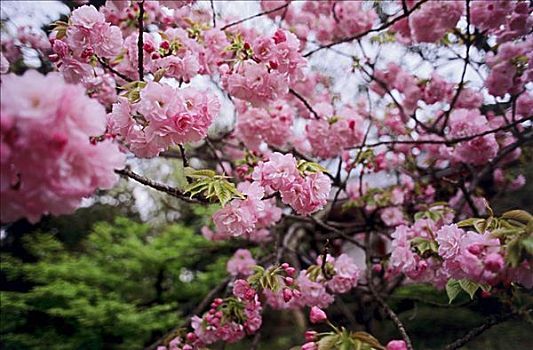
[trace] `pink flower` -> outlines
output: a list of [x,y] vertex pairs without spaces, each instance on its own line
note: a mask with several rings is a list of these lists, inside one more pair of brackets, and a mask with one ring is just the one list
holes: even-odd
[[98,188],[109,189],[115,184],[118,178],[113,169],[123,168],[125,157],[119,151],[117,146],[108,140],[94,144],[90,143],[90,137],[103,135],[105,131],[105,110],[100,104],[86,96],[83,88],[78,85],[70,85],[57,73],[49,73],[46,77],[33,70],[28,70],[23,76],[7,75],[2,78],[1,101],[1,176],[0,186],[1,208],[1,222],[9,222],[24,217],[34,223],[44,214],[66,214],[74,211],[83,197],[92,195]]
[[459,228],[458,228],[456,224],[442,226],[436,233],[436,239],[439,244],[438,252],[440,256],[446,259],[451,259],[455,257],[459,253],[460,247],[460,242],[464,235],[465,235],[465,231]]
[[302,179],[301,178],[292,184],[292,186],[281,191],[282,201],[286,204],[290,205],[295,211],[301,215],[308,215],[321,209],[327,202],[328,196],[331,189],[331,181],[327,176],[321,173],[313,173]]
[[[148,82],[145,88],[140,91],[140,102],[132,103],[125,99],[119,99],[118,104],[113,105],[113,112],[108,116],[112,131],[129,146],[130,150],[140,157],[154,157],[161,151],[172,145],[198,141],[207,136],[207,129],[211,125],[213,117],[218,113],[220,106],[218,100],[204,92],[200,92],[192,88],[177,89],[168,85],[152,82]],[[142,118],[132,118],[140,114]]]
[[327,320],[327,316],[325,312],[323,310],[316,306],[313,306],[310,311],[310,316],[309,316],[311,323],[320,323]]
[[[411,34],[415,42],[434,42],[441,39],[447,31],[454,28],[465,9],[465,5],[462,1],[457,2],[453,1],[430,1],[420,6],[422,7],[409,16],[409,25],[411,29]],[[442,13],[446,13],[447,15],[443,17]]]
[[251,275],[253,272],[253,268],[256,264],[256,261],[254,260],[250,251],[246,249],[238,249],[234,254],[232,258],[228,261],[227,266],[227,270],[231,275],[236,276],[238,275],[247,276]]
[[[499,147],[496,141],[494,134],[477,137],[457,144],[454,149],[453,156],[456,160],[466,163],[477,165],[482,164],[495,157],[498,151]],[[487,119],[476,110],[456,109],[451,114],[449,119],[450,135],[455,138],[467,137],[481,133],[489,129]]]
[[405,220],[403,216],[403,211],[398,207],[387,207],[381,211],[380,216],[382,220],[387,226],[392,227],[405,223]]
[[268,162],[259,162],[252,175],[253,180],[257,181],[265,188],[275,191],[282,191],[291,188],[292,184],[301,178],[296,166],[296,160],[292,154],[288,154],[284,155],[275,151],[274,153],[270,154]]
[[248,101],[255,106],[260,106],[273,101],[286,95],[288,91],[288,81],[287,76],[275,70],[269,72],[266,66],[262,64],[258,64],[252,61],[245,61],[240,65],[236,71],[223,74],[222,79],[223,87],[232,95],[242,100]]
[[306,127],[306,134],[315,155],[324,159],[331,158],[337,156],[346,148],[357,145],[362,141],[363,134],[360,128],[361,123],[359,119],[353,117],[345,118],[334,116],[327,120],[323,119],[317,120],[311,120]]
[[294,303],[299,306],[316,306],[324,308],[330,305],[334,300],[333,296],[328,293],[324,285],[318,282],[311,281],[307,275],[306,271],[301,271],[297,279],[296,280],[296,284],[299,286],[301,294],[301,298],[295,298]]
[[233,288],[233,294],[239,298],[240,298],[244,300],[251,300],[255,298],[256,292],[250,285],[247,281],[242,279],[239,279],[235,281]]
[[329,289],[334,293],[343,294],[341,293],[346,293],[357,286],[358,281],[360,273],[360,269],[358,267],[350,257],[346,254],[342,254],[336,258],[333,264],[335,271],[335,275],[326,283]]
[[272,146],[281,147],[285,146],[292,136],[292,127],[294,116],[294,111],[286,105],[281,103],[275,103],[269,110],[250,107],[238,114],[236,129],[236,136],[251,150],[259,151],[262,141]]

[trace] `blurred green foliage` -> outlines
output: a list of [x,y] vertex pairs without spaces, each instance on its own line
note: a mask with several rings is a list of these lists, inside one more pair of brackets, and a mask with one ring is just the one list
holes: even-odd
[[47,232],[36,232],[23,235],[21,241],[26,254],[24,260],[2,248],[2,273],[6,283],[1,287],[1,321],[2,349],[139,349],[176,325],[181,315],[190,312],[197,304],[225,275],[225,264],[228,252],[224,256],[216,253],[225,246],[207,241],[191,229],[178,225],[171,225],[155,230],[144,224],[140,224],[126,218],[118,218],[113,222],[98,222],[86,237],[77,242],[76,249],[71,249],[55,235]]

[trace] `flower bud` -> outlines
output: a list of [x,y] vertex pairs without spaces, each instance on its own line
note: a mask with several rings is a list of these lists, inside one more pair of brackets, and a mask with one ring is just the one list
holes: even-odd
[[312,330],[307,330],[304,334],[305,339],[307,342],[311,342],[315,341],[317,333],[316,331]]
[[327,320],[327,316],[325,312],[323,310],[316,306],[314,306],[311,308],[310,315],[310,319],[311,323],[320,323]]

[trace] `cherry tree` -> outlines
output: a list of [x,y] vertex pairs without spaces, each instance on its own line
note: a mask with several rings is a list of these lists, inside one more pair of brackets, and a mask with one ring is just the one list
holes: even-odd
[[[329,332],[306,331],[301,349],[414,349],[408,331],[386,300],[396,287],[421,282],[447,292],[451,303],[462,292],[475,299],[484,295],[506,296],[529,292],[533,286],[533,215],[517,208],[496,214],[490,206],[496,194],[521,189],[526,177],[517,170],[532,141],[533,79],[532,9],[527,1],[463,0],[339,1],[261,1],[259,13],[241,18],[221,10],[241,6],[233,2],[124,0],[108,1],[100,8],[77,1],[67,21],[54,21],[48,34],[21,26],[13,35],[2,36],[0,62],[1,82],[0,165],[1,223],[6,224],[23,218],[36,223],[42,216],[72,213],[84,199],[99,189],[111,189],[121,177],[182,200],[185,205],[219,206],[201,233],[207,240],[237,240],[260,246],[263,255],[254,257],[248,249],[238,249],[228,263],[228,277],[179,325],[150,349],[202,349],[218,342],[236,342],[260,334],[264,308],[308,310],[311,324],[328,323]],[[401,338],[386,343],[368,333],[347,329],[328,319],[328,308],[338,296],[357,291],[366,294],[394,322]],[[131,169],[156,156],[162,162],[178,158],[182,161],[181,183],[164,183]],[[492,325],[513,317],[528,317],[530,308],[510,301],[507,314],[496,315],[446,348],[457,349]],[[40,57],[41,69],[21,69],[20,63],[29,49]]]

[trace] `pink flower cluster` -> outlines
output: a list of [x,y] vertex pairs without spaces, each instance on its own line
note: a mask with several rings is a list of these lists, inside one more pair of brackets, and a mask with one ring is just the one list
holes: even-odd
[[440,260],[435,256],[422,257],[413,249],[414,239],[433,240],[434,234],[442,224],[451,222],[451,217],[444,217],[436,222],[430,219],[418,219],[412,226],[402,225],[398,226],[392,234],[391,253],[389,261],[389,272],[394,274],[398,273],[402,273],[411,279],[418,282],[427,282],[434,283],[437,287],[441,288],[446,284],[447,280],[446,276],[442,273]]
[[506,42],[527,34],[531,27],[533,21],[530,15],[527,2],[523,1],[509,1],[487,0],[474,0],[471,4],[471,23],[482,31],[496,35],[498,43]]
[[281,209],[277,207],[272,199],[263,199],[264,195],[264,190],[257,181],[252,183],[246,182],[239,183],[238,189],[247,197],[244,199],[235,199],[214,214],[212,218],[216,228],[216,232],[212,232],[206,228],[202,230],[207,239],[216,240],[227,239],[233,237],[241,237],[256,241],[262,241],[268,239],[270,234],[267,228],[277,222],[281,217]]
[[238,249],[230,259],[227,263],[227,271],[233,276],[242,276],[247,277],[253,273],[253,269],[256,264],[255,258],[254,260],[250,251],[246,249]]
[[[452,155],[453,159],[462,162],[477,165],[483,164],[495,157],[499,149],[499,147],[494,134],[490,134],[477,137],[470,140],[458,143],[454,148]],[[452,138],[461,138],[476,135],[491,129],[489,125],[486,117],[480,114],[479,110],[455,109],[451,114],[449,120],[449,133]]]
[[112,111],[108,116],[108,131],[116,136],[134,153],[140,157],[153,157],[172,145],[198,141],[205,137],[214,117],[219,113],[220,105],[216,97],[192,88],[177,89],[169,85],[149,81],[140,92],[140,98],[136,103],[121,97],[117,103],[113,105]]
[[[409,43],[413,42],[418,43],[433,43],[443,38],[446,33],[454,28],[459,20],[465,9],[465,4],[461,1],[447,1],[431,0],[421,5],[419,9],[415,10],[408,18],[400,20],[393,25],[391,29],[395,32],[398,40],[403,43]],[[417,2],[411,1],[407,1],[408,7],[412,7]]]
[[[307,41],[309,31],[316,31],[316,38],[321,43],[329,43],[336,40],[355,36],[371,29],[373,24],[378,17],[376,13],[371,7],[365,8],[362,2],[354,1],[313,1],[309,0],[304,2],[303,6],[299,8],[292,6],[289,7],[285,16],[286,22],[293,28],[295,33],[303,41]],[[268,1],[262,1],[263,4]]]
[[90,62],[94,55],[103,58],[113,58],[119,54],[123,43],[122,33],[119,27],[113,26],[109,23],[105,21],[105,16],[101,13],[93,6],[83,5],[72,12],[69,23],[66,29],[60,28],[58,30],[66,30],[65,36],[59,34],[59,32],[53,32],[51,36],[51,41],[54,54],[50,57],[54,61],[58,61],[59,70],[65,73],[65,79],[69,82],[79,82],[92,73],[93,69]]
[[[495,285],[501,282],[518,282],[530,289],[533,284],[533,279],[528,266],[524,264],[514,269],[507,267],[504,260],[505,254],[504,248],[501,244],[499,239],[492,237],[490,231],[481,234],[473,231],[466,231],[460,228],[455,224],[450,224],[448,219],[435,221],[428,219],[419,219],[411,226],[402,225],[396,228],[392,235],[391,254],[389,262],[389,272],[396,273],[400,272],[415,281],[432,283],[441,289],[449,279],[459,280],[464,279],[484,284]],[[432,242],[438,246],[438,251],[431,254],[420,255],[416,248],[421,241],[428,244]]]
[[232,343],[239,341],[248,334],[253,334],[261,327],[262,321],[262,308],[255,290],[244,280],[238,280],[234,283],[233,292],[235,298],[223,300],[224,299],[215,299],[211,305],[210,310],[204,314],[202,318],[194,315],[191,325],[195,332],[187,334],[187,341],[193,346],[192,349],[201,348],[218,341],[222,341]]
[[[375,80],[370,84],[370,88],[381,96],[384,96],[388,90],[389,92],[394,89],[403,94],[403,101],[400,102],[403,108],[403,113],[410,114],[416,110],[418,102],[423,98],[423,91],[416,77],[402,69],[401,67],[394,63],[389,63],[386,70],[375,69],[374,74]],[[406,116],[402,116],[402,118],[406,118]]]
[[252,44],[246,43],[235,54],[244,55],[231,66],[225,64],[220,67],[223,87],[232,95],[242,100],[250,102],[253,106],[261,106],[285,96],[288,91],[291,82],[302,76],[302,69],[306,62],[299,51],[300,42],[292,33],[279,29],[272,37],[260,36],[255,39]]
[[304,306],[326,308],[335,300],[333,294],[344,294],[356,287],[360,276],[360,270],[351,257],[346,254],[342,254],[338,257],[334,258],[328,255],[327,260],[327,269],[328,275],[326,279],[321,269],[322,263],[322,257],[317,258],[317,265],[313,265],[306,270],[302,270],[294,282],[298,292],[297,297],[286,299],[281,290],[276,292],[265,290],[265,294],[268,304],[275,309],[300,308]]
[[2,77],[0,133],[1,201],[1,222],[10,222],[26,216],[31,222],[36,222],[44,214],[52,214],[56,215],[70,213],[76,209],[83,197],[90,196],[97,188],[110,189],[118,179],[113,169],[123,168],[125,158],[116,145],[107,139],[101,142],[91,142],[90,137],[103,135],[105,131],[105,110],[100,104],[86,96],[83,88],[79,85],[67,84],[59,73],[49,73],[46,77],[31,69],[22,76],[8,75]]
[[294,116],[294,110],[285,103],[277,102],[272,104],[268,109],[249,107],[242,103],[238,109],[239,113],[237,119],[235,134],[245,145],[249,150],[259,151],[261,145],[263,141],[269,145],[277,147],[283,147],[292,136],[291,128],[293,124]]
[[345,148],[351,147],[360,144],[363,138],[363,132],[361,129],[361,119],[356,116],[344,117],[336,116],[332,116],[328,119],[318,119],[310,120],[305,129],[307,138],[311,145],[313,154],[321,158],[326,159],[340,155]]
[[252,174],[252,178],[265,188],[267,193],[279,192],[283,203],[292,207],[295,211],[301,215],[308,215],[324,207],[327,201],[331,187],[331,182],[329,178],[321,172],[308,174],[301,174],[297,167],[296,159],[290,154],[285,155],[275,152],[269,155],[269,161],[262,161],[257,165]]
[[512,94],[518,94],[523,90],[525,83],[533,81],[533,40],[530,36],[526,41],[514,43],[515,42],[507,42],[500,45],[496,56],[491,52],[487,53],[486,63],[491,68],[490,73],[485,81],[485,85],[490,93],[495,96],[503,96],[507,93]]

